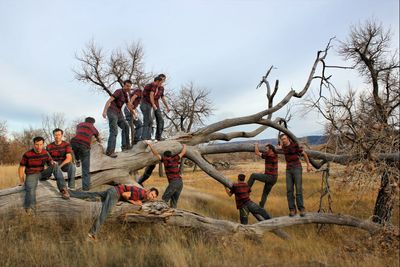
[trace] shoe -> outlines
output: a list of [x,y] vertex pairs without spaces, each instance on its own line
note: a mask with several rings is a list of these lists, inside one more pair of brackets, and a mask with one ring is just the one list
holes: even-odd
[[91,241],[92,242],[96,241],[96,238],[94,234],[92,234],[88,233],[87,237],[87,241]]
[[289,217],[294,217],[296,215],[296,211],[294,210],[290,210],[289,215]]
[[61,197],[64,199],[66,199],[66,200],[70,198],[70,195],[67,188],[65,188],[59,193],[61,193]]
[[305,217],[305,210],[303,209],[301,210],[300,211],[300,217]]
[[110,153],[106,153],[106,155],[112,158],[116,158],[118,155],[114,152]]
[[81,165],[80,161],[78,159],[75,163],[76,167],[80,167]]

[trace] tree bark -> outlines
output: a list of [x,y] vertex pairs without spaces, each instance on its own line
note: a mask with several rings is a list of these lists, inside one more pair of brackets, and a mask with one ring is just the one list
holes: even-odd
[[383,224],[390,223],[392,215],[393,206],[395,197],[393,188],[390,182],[390,176],[389,171],[385,170],[381,177],[381,183],[379,191],[377,197],[374,209],[374,213],[372,221],[376,223]]

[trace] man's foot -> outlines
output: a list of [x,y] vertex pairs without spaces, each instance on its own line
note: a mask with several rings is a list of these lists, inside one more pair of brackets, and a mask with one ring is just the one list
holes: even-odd
[[294,217],[296,215],[296,211],[294,210],[290,210],[289,213],[289,217]]
[[61,197],[64,199],[69,199],[70,197],[70,195],[67,188],[65,188],[59,193],[61,193]]
[[127,145],[129,146],[121,147],[121,149],[123,152],[131,149],[133,147],[131,145]]
[[107,151],[106,155],[112,158],[116,158],[118,156],[115,152],[109,153]]
[[96,241],[96,238],[94,234],[88,233],[87,237],[87,241],[93,242]]
[[305,216],[305,210],[303,209],[301,210],[300,211],[300,216],[303,217]]
[[75,163],[76,167],[80,167],[81,165],[80,159],[79,161],[78,159]]

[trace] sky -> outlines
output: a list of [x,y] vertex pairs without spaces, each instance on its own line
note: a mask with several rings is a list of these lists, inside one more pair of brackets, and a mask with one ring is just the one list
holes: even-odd
[[[372,18],[394,33],[394,48],[399,48],[399,0],[285,0],[281,1],[259,0],[200,0],[186,1],[78,0],[61,1],[53,0],[0,0],[0,121],[7,121],[8,132],[18,132],[25,128],[41,126],[42,116],[62,112],[69,121],[88,116],[96,117],[98,128],[107,129],[107,121],[100,116],[108,96],[93,89],[91,85],[75,80],[73,69],[79,66],[75,56],[92,40],[106,51],[125,47],[133,41],[143,44],[145,55],[145,70],[157,73],[165,73],[169,76],[166,90],[177,91],[184,83],[193,82],[196,86],[210,90],[210,96],[215,106],[215,114],[207,119],[209,123],[228,118],[253,114],[266,108],[265,87],[256,90],[256,86],[271,64],[276,67],[271,74],[271,84],[279,78],[280,86],[275,102],[283,98],[292,89],[302,90],[317,51],[323,49],[331,37],[341,40],[345,39],[351,27]],[[290,128],[298,137],[323,133],[323,119],[313,112],[305,115],[298,100],[293,102]],[[361,89],[365,86],[354,71],[334,71],[333,81],[340,90],[344,90],[350,86]],[[332,49],[328,57],[328,62],[346,65]],[[263,133],[260,138],[276,137],[276,132],[270,130]],[[309,95],[317,90],[317,82],[311,86]],[[283,109],[274,116],[284,116],[287,109]],[[241,130],[253,130],[256,126],[240,127]]]

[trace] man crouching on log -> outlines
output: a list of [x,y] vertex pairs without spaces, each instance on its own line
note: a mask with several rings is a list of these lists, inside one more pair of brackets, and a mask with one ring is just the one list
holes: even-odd
[[88,238],[95,240],[97,232],[99,231],[100,227],[104,222],[110,211],[112,207],[116,205],[118,201],[126,201],[132,204],[141,206],[143,201],[147,201],[155,199],[159,195],[158,189],[153,187],[148,190],[135,186],[120,184],[121,185],[114,186],[105,191],[99,192],[87,192],[70,190],[70,196],[81,199],[93,199],[97,197],[101,197],[102,205],[101,212],[97,218],[88,233]]
[[266,211],[265,209],[255,203],[250,199],[249,194],[251,191],[248,185],[245,181],[245,174],[238,174],[238,182],[233,184],[232,189],[225,187],[225,189],[228,195],[231,196],[235,193],[235,199],[237,208],[240,214],[240,220],[241,224],[248,224],[248,215],[250,211],[259,221],[260,219],[255,215],[259,215],[266,220],[270,219],[271,217]]

